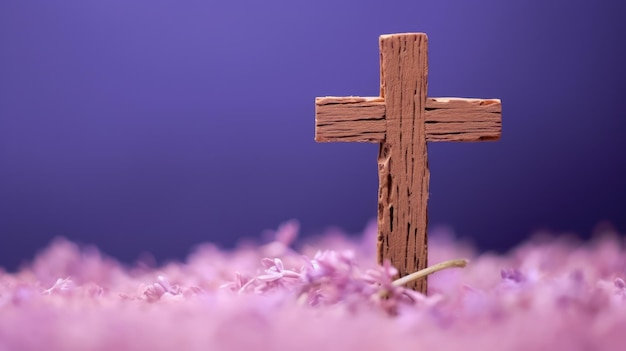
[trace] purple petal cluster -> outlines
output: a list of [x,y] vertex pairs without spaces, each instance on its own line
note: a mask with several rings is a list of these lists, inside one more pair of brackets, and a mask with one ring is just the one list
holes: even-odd
[[429,247],[429,262],[436,263],[455,258],[469,258],[471,263],[465,268],[442,271],[429,277],[429,295],[425,296],[393,284],[397,271],[388,261],[376,266],[374,257],[375,227],[369,226],[360,240],[335,232],[294,247],[298,229],[297,221],[290,221],[271,233],[272,241],[263,245],[242,247],[228,252],[208,243],[196,249],[185,262],[174,262],[160,266],[143,262],[128,267],[90,247],[82,247],[65,240],[57,240],[17,273],[0,270],[0,350],[258,350],[409,350],[422,349],[445,350],[621,350],[626,343],[626,252],[623,240],[615,235],[582,243],[574,243],[565,239],[531,241],[504,255],[476,253],[472,248],[453,240],[449,233],[432,232]]
[[352,251],[318,251],[312,259],[300,255],[299,267],[286,268],[281,258],[265,258],[261,260],[262,270],[259,274],[245,280],[239,272],[235,273],[235,280],[220,286],[238,294],[247,293],[264,294],[280,291],[289,291],[299,303],[309,306],[314,306],[340,304],[354,310],[360,307],[370,308],[375,305],[390,314],[396,314],[398,305],[403,304],[411,305],[425,296],[411,290],[392,284],[394,278],[397,274],[397,270],[387,261],[381,266],[376,266],[364,271],[360,269]]

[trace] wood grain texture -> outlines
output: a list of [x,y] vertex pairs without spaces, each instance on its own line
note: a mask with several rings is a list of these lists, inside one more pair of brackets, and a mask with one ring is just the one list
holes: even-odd
[[426,137],[427,141],[473,141],[496,140],[500,139],[502,126],[501,119],[501,113],[502,109],[500,100],[496,99],[441,98],[428,98],[425,107],[426,123]]
[[345,141],[356,142],[381,142],[385,137],[385,132],[386,124],[384,120],[385,116],[385,104],[383,99],[379,97],[372,98],[350,97],[326,97],[316,99],[316,117],[315,140],[319,142]]
[[[378,204],[378,260],[381,264],[387,259],[399,271],[398,276],[405,276],[427,267],[427,204],[429,192],[429,175],[426,141],[475,141],[500,139],[501,130],[501,101],[496,99],[427,98],[427,35],[420,33],[409,33],[380,36],[381,84],[379,97],[325,97],[316,99],[316,118],[315,139],[320,142],[337,141],[375,142],[380,144],[378,158],[379,181]],[[409,287],[427,294],[427,282],[425,278],[417,282],[410,283]]]
[[[427,141],[472,141],[495,140],[500,139],[502,129],[501,116],[502,107],[499,99],[439,98],[427,98],[425,106],[425,129]],[[380,143],[384,141],[386,133],[386,108],[384,99],[380,97],[324,97],[316,99],[316,128],[315,141],[322,142],[351,141]]]
[[[378,231],[378,261],[390,260],[392,265],[397,268],[400,277],[404,276],[427,267],[427,208],[429,177],[427,158],[425,126],[425,111],[427,87],[427,36],[421,33],[380,36],[381,80],[381,97],[385,98],[386,112],[386,138],[380,145],[378,158],[379,176]],[[426,293],[428,282],[424,279],[416,282],[409,283],[411,288]]]

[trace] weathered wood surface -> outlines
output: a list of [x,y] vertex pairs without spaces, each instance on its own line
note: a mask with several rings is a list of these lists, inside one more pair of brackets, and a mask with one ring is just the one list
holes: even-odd
[[[425,107],[426,141],[466,141],[499,140],[501,133],[501,115],[502,107],[499,99],[445,98],[427,98]],[[315,139],[319,142],[370,142],[379,143],[384,141],[386,128],[385,116],[386,110],[384,99],[379,97],[321,97],[316,99],[316,132]]]
[[502,128],[501,119],[501,114],[502,108],[500,100],[496,99],[441,98],[428,98],[426,105],[426,141],[468,141],[499,140]]
[[[378,261],[390,260],[391,264],[398,269],[400,278],[427,267],[427,208],[429,176],[426,141],[474,141],[499,139],[501,132],[501,101],[495,99],[427,98],[427,36],[421,33],[410,33],[380,36],[381,80],[381,97],[325,97],[316,99],[316,125],[315,140],[321,142],[342,141],[379,143],[378,167],[379,171],[378,214]],[[426,279],[411,283],[410,287],[424,293],[428,292]]]
[[385,137],[386,128],[385,115],[385,103],[383,99],[379,97],[372,98],[350,97],[341,98],[339,97],[316,98],[316,134],[315,139],[319,142],[341,141],[354,142],[371,142],[380,143]]
[[[388,35],[380,37],[381,68],[381,96],[385,99],[386,113],[385,120],[387,125],[385,139],[380,145],[378,159],[379,181],[378,204],[378,261],[390,260],[392,265],[398,269],[399,275],[403,276],[427,267],[427,208],[429,177],[425,133],[425,110],[427,87],[427,38],[425,34]],[[425,279],[411,283],[413,289],[426,292],[427,288]]]

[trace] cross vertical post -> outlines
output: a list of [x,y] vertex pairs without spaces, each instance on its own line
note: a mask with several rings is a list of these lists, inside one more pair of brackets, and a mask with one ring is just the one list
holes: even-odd
[[[422,33],[382,35],[379,39],[381,75],[380,97],[325,97],[316,99],[316,142],[339,141],[375,142],[380,144],[378,156],[379,189],[378,194],[378,263],[389,260],[398,270],[401,277],[427,267],[427,203],[429,191],[429,174],[426,141],[474,141],[499,139],[501,132],[501,102],[495,99],[427,98],[427,36]],[[427,280],[412,282],[410,287],[423,293],[427,293]]]

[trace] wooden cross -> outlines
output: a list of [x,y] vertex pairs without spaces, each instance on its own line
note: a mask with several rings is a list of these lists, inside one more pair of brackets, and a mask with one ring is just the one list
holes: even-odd
[[[496,99],[427,98],[427,36],[422,33],[382,35],[379,40],[381,72],[380,97],[328,97],[316,98],[316,142],[342,141],[347,142],[372,142],[380,144],[378,156],[379,187],[378,196],[378,263],[389,260],[398,270],[401,277],[427,267],[427,202],[429,191],[429,174],[426,141],[478,141],[499,139],[501,132],[501,101]],[[423,293],[428,292],[426,279],[411,283],[410,287]]]

